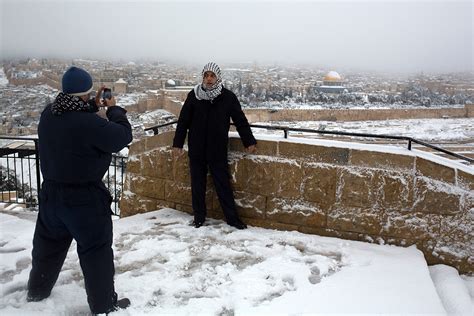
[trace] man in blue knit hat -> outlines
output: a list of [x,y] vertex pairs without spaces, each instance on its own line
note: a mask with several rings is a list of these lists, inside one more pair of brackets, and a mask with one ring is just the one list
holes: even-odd
[[[43,181],[39,196],[39,211],[33,240],[32,267],[28,283],[27,301],[41,301],[49,296],[57,279],[73,238],[77,243],[77,251],[83,273],[89,306],[93,314],[106,313],[122,308],[126,308],[131,303],[127,298],[118,300],[114,287],[114,267],[112,245],[111,195],[102,180],[111,162],[111,154],[119,151],[132,141],[132,131],[124,109],[118,106],[114,97],[101,100],[102,88],[97,92],[95,99],[90,99],[93,83],[91,76],[85,70],[72,66],[64,74],[62,80],[62,90],[53,103],[48,105],[42,112],[38,128],[40,162]],[[107,120],[97,115],[98,107],[106,107]]]
[[230,177],[227,156],[230,119],[234,122],[243,144],[247,151],[253,154],[256,150],[256,141],[251,130],[247,119],[235,94],[223,86],[220,67],[212,61],[204,66],[202,73],[202,83],[197,84],[189,93],[180,113],[173,144],[174,156],[183,155],[183,146],[187,134],[188,137],[188,150],[191,177],[192,205],[194,216],[194,225],[197,229],[204,224],[207,212],[205,202],[207,173],[209,168],[215,186],[219,201],[228,224],[239,229],[247,228],[246,224],[242,222],[238,215],[230,182]]

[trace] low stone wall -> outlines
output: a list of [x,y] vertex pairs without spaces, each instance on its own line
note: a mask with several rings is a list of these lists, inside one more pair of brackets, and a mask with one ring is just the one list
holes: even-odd
[[[245,155],[239,139],[230,138],[230,167],[238,210],[244,221],[250,225],[364,241],[405,246],[416,245],[424,254],[429,264],[444,263],[455,267],[464,273],[474,273],[474,173],[467,167],[455,168],[439,164],[417,156],[412,152],[401,154],[297,143],[286,140],[258,140],[258,155]],[[187,156],[174,160],[169,147],[175,132],[169,132],[145,139],[131,146],[124,192],[121,204],[122,217],[167,207],[191,213],[191,191]],[[208,217],[222,218],[222,214],[210,176],[207,194]]]
[[[468,104],[463,107],[453,108],[424,108],[418,109],[414,108],[410,109],[283,109],[279,110],[261,109],[243,109],[250,123],[251,122],[286,121],[363,121],[405,119],[430,118],[467,118],[474,117],[474,104]],[[182,106],[182,102],[168,96],[163,96],[159,103],[161,107],[178,117]]]

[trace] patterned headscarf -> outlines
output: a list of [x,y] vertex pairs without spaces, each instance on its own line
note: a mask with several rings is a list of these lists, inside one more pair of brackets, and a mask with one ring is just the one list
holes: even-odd
[[209,89],[205,88],[204,84],[202,82],[194,87],[195,95],[198,100],[211,100],[211,101],[221,94],[223,85],[222,82],[221,71],[218,65],[213,62],[209,62],[204,66],[201,75],[203,79],[205,72],[210,71],[216,75],[217,79],[216,83]]

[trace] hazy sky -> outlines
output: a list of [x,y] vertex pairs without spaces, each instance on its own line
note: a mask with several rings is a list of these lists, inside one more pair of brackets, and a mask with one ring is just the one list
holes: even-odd
[[452,0],[436,1],[420,0],[364,1],[356,0],[334,1],[128,1],[97,0],[93,1],[46,1],[0,0],[1,26],[1,57],[65,57],[130,59],[147,58],[192,63],[203,63],[211,59],[219,63],[242,62],[277,63],[301,63],[312,64],[337,70],[342,67],[364,70],[415,72],[444,72],[473,71],[473,0],[462,1]]

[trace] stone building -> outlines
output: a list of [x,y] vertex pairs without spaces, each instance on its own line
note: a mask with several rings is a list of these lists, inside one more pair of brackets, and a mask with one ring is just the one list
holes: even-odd
[[316,89],[317,91],[327,93],[343,93],[346,88],[343,84],[344,81],[340,75],[335,71],[330,71],[323,79],[323,83],[321,86],[317,86]]

